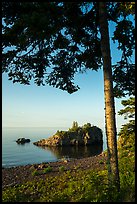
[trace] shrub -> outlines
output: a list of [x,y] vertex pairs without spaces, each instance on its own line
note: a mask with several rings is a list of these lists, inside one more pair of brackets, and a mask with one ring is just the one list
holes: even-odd
[[32,173],[32,176],[39,175],[40,173],[39,174],[38,170],[34,170]]
[[59,169],[60,172],[62,172],[66,169],[65,168],[64,166],[60,166]]
[[105,161],[101,160],[100,159],[99,164],[104,164],[104,162]]
[[52,171],[53,168],[49,166],[43,170],[44,175],[45,174]]

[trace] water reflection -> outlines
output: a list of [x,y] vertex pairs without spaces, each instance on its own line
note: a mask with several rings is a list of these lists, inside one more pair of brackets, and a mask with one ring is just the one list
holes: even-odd
[[86,157],[93,156],[100,154],[103,150],[103,143],[101,144],[97,144],[86,146],[71,146],[55,147],[47,147],[47,146],[45,147],[39,146],[39,148],[42,148],[48,151],[50,151],[54,154],[57,159],[59,159],[63,157],[68,158],[82,158]]

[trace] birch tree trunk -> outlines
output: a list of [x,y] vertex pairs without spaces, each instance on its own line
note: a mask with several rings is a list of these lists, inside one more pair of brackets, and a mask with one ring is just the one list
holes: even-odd
[[110,47],[109,36],[108,23],[106,13],[107,15],[106,6],[106,2],[99,2],[99,20],[100,24],[101,42],[101,49],[103,60],[103,65],[104,81],[104,85],[105,105],[105,114],[106,132],[107,144],[108,164],[108,180],[110,185],[115,185],[118,191],[120,190],[120,183],[119,174],[118,163],[117,144],[117,140],[116,136],[117,134],[116,129],[115,110],[114,100],[113,91],[113,84],[112,75],[111,60]]

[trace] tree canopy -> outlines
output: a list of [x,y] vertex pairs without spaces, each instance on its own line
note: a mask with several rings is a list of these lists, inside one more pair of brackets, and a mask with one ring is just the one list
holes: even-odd
[[[37,85],[43,85],[47,84],[66,91],[69,93],[73,93],[79,89],[78,85],[74,85],[74,77],[77,72],[82,72],[88,69],[96,70],[96,71],[102,67],[102,57],[100,45],[99,14],[98,2],[2,2],[2,72],[7,72],[10,80],[23,84],[30,84],[32,78]],[[135,45],[135,28],[133,22],[129,18],[130,15],[134,7],[130,2],[107,2],[107,15],[108,21],[112,21],[116,23],[116,27],[114,32],[113,39],[114,43],[118,41],[118,49],[122,51],[121,60],[112,66],[114,71],[113,80],[116,84],[114,88],[117,96],[128,94],[134,94],[135,76],[135,65],[130,61]]]

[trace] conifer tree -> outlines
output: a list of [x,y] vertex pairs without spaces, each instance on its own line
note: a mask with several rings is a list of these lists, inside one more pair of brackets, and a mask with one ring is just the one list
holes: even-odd
[[[2,72],[8,72],[9,80],[23,84],[29,84],[32,79],[38,86],[47,84],[66,91],[69,93],[73,93],[79,89],[78,85],[74,85],[74,77],[77,72],[82,72],[89,69],[98,71],[97,70],[103,67],[104,79],[105,109],[107,144],[109,164],[109,177],[112,183],[116,183],[119,191],[119,177],[118,170],[117,147],[116,135],[115,112],[113,85],[114,80],[116,83],[115,95],[120,96],[126,92],[131,92],[132,88],[134,85],[134,72],[134,66],[129,60],[133,53],[135,45],[135,29],[133,23],[128,17],[133,11],[133,4],[123,2],[2,2],[2,18],[3,22],[2,29]],[[112,67],[111,63],[108,24],[109,21],[116,22],[116,27],[112,40],[118,42],[118,49],[121,50],[122,54],[120,61]],[[112,68],[114,69],[114,76],[112,73]],[[125,75],[127,77],[123,80]]]

